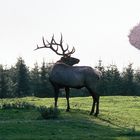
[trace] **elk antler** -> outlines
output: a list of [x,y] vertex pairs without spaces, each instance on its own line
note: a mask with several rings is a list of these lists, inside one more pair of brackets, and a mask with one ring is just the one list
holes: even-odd
[[[45,43],[44,37],[42,37],[43,45],[44,46],[39,47],[37,44],[37,48],[35,50],[41,49],[44,48],[49,48],[54,51],[57,55],[61,55],[65,57],[67,57],[74,53],[75,52],[75,48],[73,47],[71,51],[68,50],[69,48],[68,44],[65,50],[63,46],[63,37],[61,33],[61,36],[60,43],[57,43],[54,38],[54,34],[52,37],[51,41],[50,42],[46,40],[47,43]],[[59,48],[60,46],[60,48],[62,52],[63,53],[58,52]]]

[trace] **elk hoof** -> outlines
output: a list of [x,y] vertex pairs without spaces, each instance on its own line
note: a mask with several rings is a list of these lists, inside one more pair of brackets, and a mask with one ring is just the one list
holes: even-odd
[[93,115],[93,111],[92,113],[91,111],[89,115]]
[[98,115],[98,113],[95,113],[94,116],[97,117]]
[[69,112],[69,109],[66,109],[66,112]]

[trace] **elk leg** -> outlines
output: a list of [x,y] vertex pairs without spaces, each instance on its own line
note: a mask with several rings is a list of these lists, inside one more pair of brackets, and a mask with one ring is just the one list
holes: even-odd
[[96,102],[93,96],[92,97],[93,101],[92,108],[90,114],[91,115],[94,113],[95,105]]
[[99,113],[99,96],[97,96],[96,101],[96,111],[94,115],[95,116],[97,117]]
[[59,89],[55,88],[55,107],[57,107],[57,103],[58,99]]
[[95,94],[92,89],[93,88],[87,87],[86,87],[91,95],[93,100],[92,108],[90,114],[91,115],[94,113],[96,101],[95,97],[94,93]]
[[66,93],[67,104],[67,108],[66,111],[69,111],[70,107],[69,100],[69,90],[70,92],[69,88],[66,87],[65,89]]

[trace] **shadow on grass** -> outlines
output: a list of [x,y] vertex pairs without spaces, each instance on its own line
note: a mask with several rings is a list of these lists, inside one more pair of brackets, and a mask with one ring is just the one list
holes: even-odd
[[[106,118],[101,116],[103,115],[98,115],[100,116],[96,117],[93,115],[89,115],[90,112],[86,110],[75,109],[71,109],[70,112],[63,113],[63,117],[62,117],[65,121],[65,119],[71,122],[76,122],[78,124],[83,124],[79,127],[84,128],[88,128],[88,133],[92,134],[93,135],[98,139],[113,139],[111,140],[119,139],[121,140],[126,139],[124,140],[130,139],[134,139],[139,140],[140,138],[140,131],[138,131],[134,128],[136,127],[129,128],[121,126],[116,125],[115,122],[110,121],[107,119],[103,119]],[[65,110],[60,110],[63,112],[65,112]],[[85,130],[84,132],[86,132]]]
[[[64,109],[60,109],[61,114],[60,114],[59,118],[55,119],[44,120],[42,119],[38,120],[39,114],[36,110],[31,109],[27,110],[28,109],[18,110],[11,110],[7,109],[9,110],[2,110],[5,111],[0,113],[1,117],[1,120],[3,117],[3,121],[0,121],[0,140],[2,139],[9,140],[7,139],[19,140],[17,139],[24,140],[54,140],[52,139],[59,140],[111,140],[124,140],[122,139],[129,140],[134,140],[132,139],[139,140],[140,138],[140,132],[135,130],[134,128],[132,129],[121,127],[116,126],[107,120],[103,120],[101,115],[98,116],[100,117],[96,117],[89,115],[89,111],[77,109],[71,109],[70,112],[66,112]],[[7,120],[6,121],[5,117],[8,116]],[[9,113],[14,115],[10,116]],[[4,117],[2,114],[5,113]],[[33,117],[31,116],[36,115]]]

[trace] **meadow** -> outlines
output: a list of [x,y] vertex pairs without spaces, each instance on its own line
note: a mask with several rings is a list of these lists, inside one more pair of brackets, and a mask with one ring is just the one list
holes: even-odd
[[70,102],[71,108],[70,112],[65,112],[66,106],[66,98],[59,98],[58,102],[60,113],[59,117],[56,119],[52,119],[44,120],[37,109],[33,107],[19,108],[2,108],[2,105],[5,105],[13,103],[18,104],[22,103],[26,103],[35,106],[46,106],[48,107],[53,106],[54,100],[53,98],[46,98],[28,97],[22,98],[4,99],[0,99],[0,140],[140,140],[140,97],[134,96],[110,96],[106,97],[100,97],[100,113],[98,117],[91,116],[89,115],[92,103],[92,97],[80,97],[70,98]]

